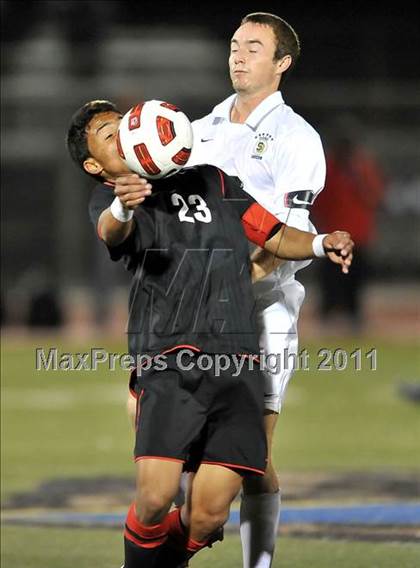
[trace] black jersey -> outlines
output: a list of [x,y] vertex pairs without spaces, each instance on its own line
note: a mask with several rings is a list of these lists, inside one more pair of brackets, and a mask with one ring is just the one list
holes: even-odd
[[[255,303],[251,284],[248,239],[261,246],[279,229],[280,222],[244,191],[238,178],[228,176],[216,167],[207,165],[185,169],[171,177],[153,181],[153,193],[134,211],[135,229],[121,245],[108,248],[113,261],[123,259],[133,275],[130,297],[128,331],[129,350],[132,355],[161,353],[179,346],[190,346],[209,353],[257,353],[259,349],[257,340],[254,309]],[[94,189],[90,204],[90,216],[96,227],[101,212],[109,207],[115,197],[111,186],[102,185]]]

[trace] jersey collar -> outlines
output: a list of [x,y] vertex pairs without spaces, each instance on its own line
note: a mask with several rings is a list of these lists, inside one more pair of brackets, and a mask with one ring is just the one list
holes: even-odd
[[[263,118],[278,106],[285,103],[280,91],[276,91],[263,100],[252,112],[246,120],[246,124],[255,130]],[[217,119],[221,119],[230,121],[230,112],[236,98],[236,94],[233,94],[219,104],[214,107],[213,112],[213,116]]]

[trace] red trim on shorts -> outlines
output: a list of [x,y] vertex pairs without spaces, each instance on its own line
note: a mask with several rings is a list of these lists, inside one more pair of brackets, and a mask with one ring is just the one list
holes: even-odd
[[165,461],[170,461],[174,462],[185,463],[186,460],[169,457],[161,456],[137,456],[133,459],[136,463],[141,460],[146,459],[153,459]]
[[262,470],[246,466],[221,462],[209,461],[205,460],[200,462],[200,466],[202,464],[216,465],[226,467],[230,469],[241,469],[246,470],[257,473],[258,474],[264,475],[266,470]]
[[222,172],[218,167],[217,170],[219,174],[221,182],[221,189],[223,197],[225,196],[225,184],[223,174]]
[[134,389],[130,386],[132,381],[133,375],[134,372],[135,374],[137,370],[136,367],[133,367],[129,369],[130,374],[129,377],[129,382],[128,386],[129,392],[136,400],[138,397],[138,395]]
[[135,430],[137,431],[141,410],[141,399],[144,393],[144,389],[142,389],[137,399],[136,408],[136,409]]

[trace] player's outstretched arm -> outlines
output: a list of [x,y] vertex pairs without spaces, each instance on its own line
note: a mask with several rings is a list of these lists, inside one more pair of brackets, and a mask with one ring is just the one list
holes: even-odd
[[[303,260],[323,256],[322,252],[324,252],[332,262],[340,265],[343,273],[348,273],[352,261],[354,244],[349,233],[342,231],[338,231],[322,236],[322,243],[319,242],[319,237],[309,232],[302,231],[286,225],[283,225],[279,231],[265,243],[264,249],[272,253],[277,257],[288,260]],[[321,248],[321,255],[318,249]]]
[[151,193],[151,184],[145,179],[140,177],[136,174],[121,176],[116,179],[114,192],[116,197],[110,207],[103,211],[98,221],[98,232],[102,240],[109,246],[116,246],[122,243],[130,234],[134,230],[133,212]]

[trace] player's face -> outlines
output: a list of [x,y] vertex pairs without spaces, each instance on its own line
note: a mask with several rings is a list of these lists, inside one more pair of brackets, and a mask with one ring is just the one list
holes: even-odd
[[87,134],[87,141],[90,157],[85,162],[84,166],[87,171],[96,175],[100,175],[106,179],[115,179],[116,176],[126,173],[130,173],[130,171],[118,154],[116,139],[118,129],[122,116],[116,112],[110,111],[96,114],[90,121],[86,130]]
[[250,95],[267,92],[273,92],[277,90],[280,78],[280,62],[274,59],[276,44],[274,33],[270,26],[248,22],[238,28],[231,41],[231,48],[229,60],[230,75],[234,89],[239,94],[246,94]]

